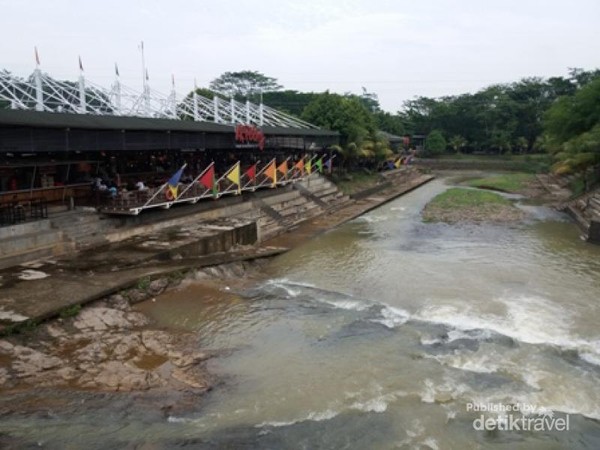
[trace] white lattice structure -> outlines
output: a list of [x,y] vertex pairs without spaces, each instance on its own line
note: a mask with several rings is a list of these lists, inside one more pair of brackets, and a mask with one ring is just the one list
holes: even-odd
[[77,81],[59,81],[42,72],[38,65],[31,76],[26,79],[18,78],[5,71],[0,71],[0,105],[6,108],[65,113],[166,118],[175,120],[186,119],[224,124],[249,124],[305,129],[318,129],[316,126],[262,104],[257,105],[248,101],[244,103],[231,99],[227,100],[217,97],[210,99],[197,94],[194,89],[193,94],[182,98],[177,95],[174,80],[169,96],[150,89],[146,75],[141,92],[121,84],[118,74],[110,90],[85,80],[83,69]]

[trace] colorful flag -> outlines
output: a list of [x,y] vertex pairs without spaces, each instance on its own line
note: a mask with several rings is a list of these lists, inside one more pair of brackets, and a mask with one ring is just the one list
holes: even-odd
[[402,160],[401,158],[398,158],[394,163],[395,168],[400,168]]
[[323,165],[322,158],[318,159],[315,164],[319,172],[322,173],[323,171]]
[[237,189],[238,193],[241,193],[240,176],[240,162],[238,161],[229,171],[226,177],[228,180],[237,185]]
[[179,181],[187,164],[188,163],[184,163],[184,165],[169,179],[167,183],[167,187],[172,195],[172,198],[175,199],[177,198]]
[[306,173],[310,175],[312,171],[312,159],[310,159],[306,162],[305,167],[305,169]]
[[393,170],[395,167],[394,162],[389,160],[388,159],[387,164],[388,169]]
[[293,166],[302,174],[304,173],[305,163],[304,165],[304,160],[303,158],[301,159]]
[[325,166],[330,174],[332,173],[332,165],[333,157],[331,157],[325,164]]
[[276,187],[277,177],[277,171],[275,161],[273,159],[264,172],[265,176],[266,176],[272,180],[272,187]]
[[215,178],[214,180],[215,174],[214,163],[211,163],[210,167],[205,171],[205,173],[201,176],[199,180],[200,184],[204,186],[207,190],[212,189],[214,189],[215,185]]
[[287,159],[286,158],[277,168],[277,170],[284,175],[284,178],[287,175],[288,169]]
[[244,173],[248,176],[249,180],[254,181],[255,181],[256,175],[257,164],[253,164],[255,165],[250,166]]

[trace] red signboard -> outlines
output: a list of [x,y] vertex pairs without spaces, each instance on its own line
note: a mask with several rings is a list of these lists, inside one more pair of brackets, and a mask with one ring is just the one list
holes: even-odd
[[254,126],[248,125],[237,125],[235,131],[235,138],[237,142],[244,143],[256,143],[261,151],[264,149],[265,137],[262,131]]

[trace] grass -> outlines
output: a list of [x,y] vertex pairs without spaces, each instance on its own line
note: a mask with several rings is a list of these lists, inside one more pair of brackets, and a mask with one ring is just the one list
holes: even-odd
[[77,316],[81,310],[81,305],[77,304],[73,305],[65,308],[60,311],[59,316],[64,319],[64,318],[68,318]]
[[496,190],[506,192],[518,192],[526,188],[529,183],[534,180],[534,175],[523,173],[512,173],[506,174],[484,178],[480,178],[468,181],[467,186]]
[[460,188],[452,188],[435,197],[428,205],[428,206],[446,209],[458,209],[468,207],[475,207],[492,204],[510,205],[510,201],[498,194],[491,192],[482,191]]
[[423,221],[428,222],[444,222],[449,223],[472,222],[476,223],[487,222],[504,223],[517,221],[522,218],[522,212],[512,204],[509,200],[494,192],[461,188],[452,188],[437,196],[428,203],[423,211]]

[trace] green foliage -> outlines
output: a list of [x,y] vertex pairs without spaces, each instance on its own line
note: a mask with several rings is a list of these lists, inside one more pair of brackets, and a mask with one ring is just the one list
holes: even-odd
[[467,183],[469,186],[481,188],[497,190],[507,192],[518,192],[525,188],[535,178],[533,174],[517,173],[512,173],[495,176],[471,180]]
[[439,130],[434,130],[428,135],[425,141],[425,150],[427,155],[438,155],[444,152],[446,148],[446,141],[442,134]]
[[142,290],[146,290],[149,288],[151,281],[152,280],[148,277],[144,277],[140,279],[139,279],[136,285],[136,288]]
[[574,95],[561,97],[548,111],[545,117],[544,125],[548,143],[548,150],[555,156],[557,163],[554,168],[559,173],[566,173],[576,171],[585,171],[589,168],[600,166],[600,78],[596,78],[577,90]]
[[449,140],[448,144],[453,148],[456,153],[460,153],[462,148],[467,144],[467,143],[466,139],[459,135],[455,135]]
[[62,318],[68,318],[77,316],[81,310],[81,305],[77,304],[64,308],[60,311],[59,316]]
[[244,100],[252,96],[258,95],[262,92],[267,92],[280,90],[282,86],[278,84],[276,79],[265,75],[257,71],[244,70],[237,72],[225,72],[209,84],[210,89],[228,97],[232,96],[237,99]]
[[314,98],[305,108],[302,115],[302,119],[321,127],[339,132],[342,147],[346,147],[351,141],[359,146],[362,142],[375,134],[376,128],[375,120],[372,115],[362,102],[354,97],[348,97],[337,94],[332,94],[327,91]]
[[317,97],[321,94],[317,93],[311,92],[300,92],[293,90],[282,90],[263,93],[263,102],[270,107],[300,117],[306,106]]
[[491,192],[460,188],[451,188],[435,197],[428,205],[444,209],[453,209],[466,207],[481,206],[490,204],[511,205],[510,201],[498,194]]

